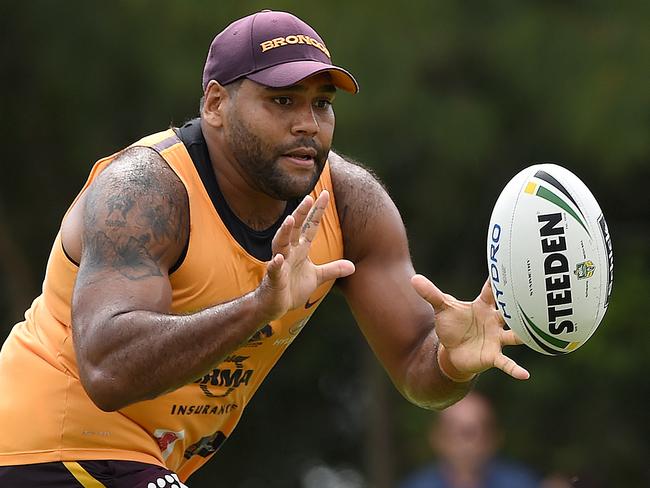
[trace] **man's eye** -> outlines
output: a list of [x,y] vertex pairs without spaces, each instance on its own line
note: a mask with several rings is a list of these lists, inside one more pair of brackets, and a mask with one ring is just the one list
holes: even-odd
[[291,98],[284,96],[279,96],[281,97],[276,97],[273,99],[275,103],[286,106],[291,104],[292,102]]
[[324,109],[329,107],[332,105],[332,101],[331,101],[327,99],[316,100],[315,104],[317,108]]

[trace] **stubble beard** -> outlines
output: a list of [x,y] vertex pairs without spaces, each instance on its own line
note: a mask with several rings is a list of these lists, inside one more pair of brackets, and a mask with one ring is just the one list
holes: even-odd
[[[324,148],[313,139],[308,137],[297,138],[290,144],[274,147],[270,145],[247,128],[243,122],[238,117],[231,117],[230,124],[231,132],[227,136],[227,141],[234,157],[252,185],[259,190],[276,199],[285,201],[303,197],[312,191],[321,175],[330,147]],[[307,147],[315,149],[317,153],[314,159],[315,163],[311,178],[297,177],[282,170],[278,159],[284,154],[298,147]]]

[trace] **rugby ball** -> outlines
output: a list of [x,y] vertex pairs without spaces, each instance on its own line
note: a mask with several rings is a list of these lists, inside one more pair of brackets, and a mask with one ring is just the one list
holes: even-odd
[[490,282],[497,307],[507,324],[526,345],[538,352],[550,355],[566,354],[577,349],[587,341],[598,327],[607,309],[612,289],[613,271],[613,252],[609,232],[601,210],[594,196],[578,177],[563,167],[550,163],[532,165],[521,171],[509,181],[498,198],[490,219],[487,242],[487,259]]

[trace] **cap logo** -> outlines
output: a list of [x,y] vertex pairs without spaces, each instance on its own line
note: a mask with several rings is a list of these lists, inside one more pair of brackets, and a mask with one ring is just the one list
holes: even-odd
[[331,59],[330,53],[324,44],[309,36],[300,34],[292,35],[284,37],[280,37],[265,41],[260,44],[262,53],[282,46],[298,44],[307,44],[315,47],[322,51],[327,57]]

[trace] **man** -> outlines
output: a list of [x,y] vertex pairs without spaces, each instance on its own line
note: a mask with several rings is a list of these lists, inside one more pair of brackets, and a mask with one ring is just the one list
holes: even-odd
[[429,436],[429,443],[432,449],[438,456],[438,464],[423,469],[413,474],[402,484],[401,488],[537,488],[538,482],[528,469],[514,464],[501,461],[495,458],[501,439],[493,409],[487,398],[476,392],[470,392],[465,398],[440,413],[432,424]]
[[[88,181],[64,217],[50,257],[43,292],[10,335],[0,357],[0,391],[7,392],[0,401],[0,485],[38,486],[45,480],[53,486],[100,486],[131,487],[178,486],[213,455],[233,430],[254,391],[333,285],[339,286],[368,341],[400,391],[411,401],[426,408],[441,408],[464,396],[477,373],[495,366],[522,380],[529,374],[501,353],[502,346],[518,343],[513,333],[504,330],[487,284],[473,303],[459,302],[413,271],[403,224],[394,203],[370,172],[330,152],[334,127],[332,103],[337,89],[355,93],[359,87],[350,73],[332,64],[326,44],[312,28],[289,13],[265,11],[235,21],[214,39],[204,67],[201,118],[149,137],[95,164]],[[31,425],[28,436],[21,427],[26,421]]]

